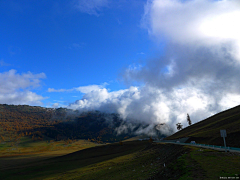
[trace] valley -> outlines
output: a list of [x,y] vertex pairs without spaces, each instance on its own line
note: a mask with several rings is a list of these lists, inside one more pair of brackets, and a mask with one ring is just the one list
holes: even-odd
[[[134,135],[133,130],[119,136],[114,130],[115,126],[123,123],[116,115],[112,115],[114,124],[109,125],[104,120],[105,114],[91,112],[77,116],[66,116],[66,109],[48,110],[39,107],[23,106],[14,106],[2,105],[1,112],[1,122],[0,133],[1,137],[0,148],[0,179],[6,180],[37,179],[82,179],[87,180],[100,179],[134,179],[138,180],[169,179],[210,179],[208,180],[230,177],[239,180],[240,168],[240,153],[230,152],[223,152],[204,148],[178,144],[171,144],[159,141],[155,142],[151,139],[143,140],[146,135],[138,136]],[[234,141],[233,134],[238,134],[240,130],[236,127],[239,123],[239,106],[215,115],[183,129],[164,139],[175,141],[179,138],[187,137],[199,143],[203,143],[224,144],[220,140],[218,133],[219,129],[225,128],[228,133],[227,142],[229,146],[239,147],[237,141]],[[164,137],[159,132],[159,137]],[[136,124],[136,129],[140,126]]]

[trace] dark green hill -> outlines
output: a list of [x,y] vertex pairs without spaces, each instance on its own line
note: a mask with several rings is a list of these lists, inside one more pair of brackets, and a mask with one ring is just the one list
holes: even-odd
[[223,144],[223,139],[220,135],[220,130],[225,129],[226,129],[227,133],[227,139],[226,137],[227,146],[238,147],[240,147],[240,106],[238,106],[219,113],[199,122],[187,127],[176,133],[164,139],[169,140],[170,140],[187,137],[190,137],[188,141],[186,142],[195,141],[197,142],[195,143],[202,143],[207,144],[218,145],[222,146]]

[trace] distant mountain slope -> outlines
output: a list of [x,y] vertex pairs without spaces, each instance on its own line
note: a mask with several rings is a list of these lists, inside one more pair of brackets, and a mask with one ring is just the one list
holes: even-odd
[[[115,132],[115,128],[119,126],[123,123],[117,114],[107,114],[95,111],[82,113],[70,109],[62,108],[55,109],[53,108],[45,108],[36,106],[20,105],[14,105],[0,104],[0,141],[8,141],[16,142],[23,136],[30,136],[34,140],[42,140],[51,138],[56,140],[77,139],[88,139],[92,141],[101,142],[113,142],[118,141],[132,137],[131,132],[125,133],[117,137],[117,132]],[[111,123],[106,119],[110,119]]]
[[[80,113],[80,111],[63,108],[53,109],[55,108],[46,108],[34,106],[22,105],[14,105],[0,104],[0,141],[17,142],[23,136],[30,136],[34,140],[46,140],[53,139],[57,140],[78,139],[88,139],[99,143],[106,142],[114,142],[123,140],[137,135],[144,135],[154,136],[152,135],[163,136],[160,132],[163,125],[165,124],[157,124],[149,126],[149,124],[143,124],[131,121],[121,119],[119,115],[114,113],[110,114],[97,111],[85,112]],[[142,132],[140,134],[135,132]]]
[[193,141],[193,139],[197,143],[201,143],[217,145],[223,145],[223,139],[220,135],[220,130],[222,129],[226,129],[227,133],[227,139],[226,137],[227,146],[238,147],[240,147],[240,106],[236,106],[236,107],[230,109],[219,113],[197,123],[187,127],[180,131],[164,139],[171,140],[186,137],[190,137],[188,141],[187,142]]

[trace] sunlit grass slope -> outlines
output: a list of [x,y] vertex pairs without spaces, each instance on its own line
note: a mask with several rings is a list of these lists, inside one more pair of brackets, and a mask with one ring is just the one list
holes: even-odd
[[12,142],[8,142],[8,141],[0,143],[0,157],[15,156],[23,155],[28,154],[34,154],[52,151],[67,150],[77,151],[78,150],[87,148],[92,147],[97,145],[96,143],[90,142],[86,140],[74,140],[56,141],[49,139],[50,140],[40,141],[35,141],[28,137],[22,137],[19,142],[20,143],[12,145]]
[[22,137],[19,144],[17,145],[12,146],[12,142],[4,142],[0,143],[0,168],[2,169],[6,169],[18,166],[22,166],[22,164],[24,164],[41,160],[48,159],[54,157],[65,155],[73,152],[92,147],[100,145],[95,143],[85,140],[63,141],[56,141],[52,140],[44,141],[33,141],[31,138],[27,137]]
[[220,134],[220,130],[222,129],[226,129],[227,133],[227,139],[226,137],[227,145],[227,146],[238,147],[240,147],[240,106],[238,106],[222,112],[208,118],[204,120],[187,127],[180,131],[166,138],[168,140],[181,138],[186,137],[190,137],[189,141],[187,142],[194,140],[198,143],[212,144],[217,145],[223,145],[223,138],[221,138]]
[[146,179],[149,177],[153,176],[163,167],[163,163],[167,164],[173,159],[175,159],[185,151],[184,147],[182,147],[175,145],[155,145],[148,142],[136,141],[124,142],[122,145],[118,143],[95,147],[79,151],[66,155],[36,162],[23,164],[21,166],[5,169],[1,169],[0,174],[0,179],[25,179],[95,179]]

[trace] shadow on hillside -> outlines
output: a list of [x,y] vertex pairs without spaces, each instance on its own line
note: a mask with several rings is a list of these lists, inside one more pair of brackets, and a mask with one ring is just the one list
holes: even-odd
[[86,149],[69,154],[62,156],[49,159],[37,162],[36,163],[24,164],[20,167],[14,167],[0,171],[0,179],[4,179],[8,177],[7,179],[14,179],[20,177],[24,179],[32,179],[38,177],[43,177],[63,172],[64,171],[72,170],[90,165],[108,160],[125,155],[141,150],[149,146],[149,142],[145,141],[146,142],[138,141],[134,141],[132,142],[125,142],[121,145],[117,143],[106,145]]

